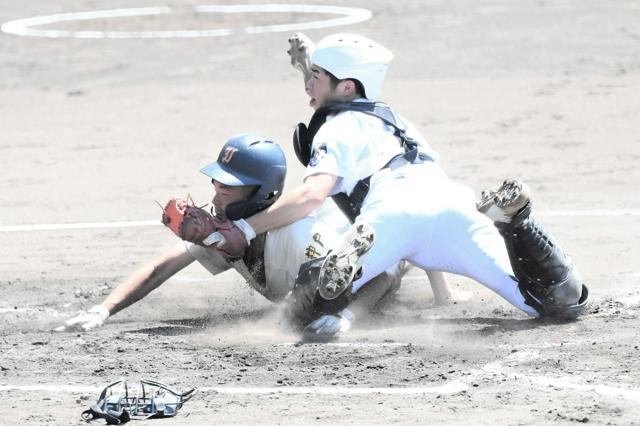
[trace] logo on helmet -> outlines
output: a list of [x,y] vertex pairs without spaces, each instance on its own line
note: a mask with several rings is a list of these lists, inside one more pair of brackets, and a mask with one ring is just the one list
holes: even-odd
[[234,155],[238,150],[237,148],[231,147],[226,147],[224,151],[224,155],[223,156],[222,161],[224,164],[228,164],[232,159]]

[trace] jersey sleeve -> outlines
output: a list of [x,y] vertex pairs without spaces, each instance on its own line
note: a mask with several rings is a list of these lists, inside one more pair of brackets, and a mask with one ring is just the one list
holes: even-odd
[[312,175],[321,174],[329,174],[338,177],[337,183],[330,194],[331,195],[348,190],[349,183],[358,180],[355,172],[356,168],[354,162],[353,154],[345,142],[349,136],[345,135],[337,135],[332,127],[324,125],[319,130],[314,139],[312,146],[311,157],[306,171],[305,178]]
[[378,153],[374,146],[367,144],[368,131],[362,121],[364,115],[348,111],[331,118],[318,131],[313,139],[311,158],[305,174],[305,178],[312,175],[324,173],[339,177],[330,195],[334,195],[341,192],[350,194],[358,181],[369,176],[387,162],[376,157]]
[[201,246],[185,241],[185,247],[190,254],[204,267],[213,275],[216,275],[229,269],[230,269],[230,265],[222,255],[218,251]]

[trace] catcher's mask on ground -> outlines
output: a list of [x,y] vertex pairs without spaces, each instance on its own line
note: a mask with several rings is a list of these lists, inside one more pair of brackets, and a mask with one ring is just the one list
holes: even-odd
[[130,384],[123,378],[110,384],[101,392],[98,402],[82,413],[82,418],[87,421],[103,418],[110,424],[120,424],[125,423],[132,419],[140,419],[164,417],[172,417],[176,415],[182,404],[190,399],[197,390],[194,388],[182,393],[177,391],[162,383],[150,380],[141,379],[139,384]]
[[282,192],[286,175],[286,160],[283,151],[276,142],[261,136],[250,134],[241,134],[233,137],[226,142],[219,154],[217,161],[204,167],[200,171],[214,180],[224,185],[235,187],[240,186],[256,186],[257,190],[248,199],[231,203],[226,208],[226,215],[229,220],[236,220],[248,217],[266,208],[275,202],[280,196]]

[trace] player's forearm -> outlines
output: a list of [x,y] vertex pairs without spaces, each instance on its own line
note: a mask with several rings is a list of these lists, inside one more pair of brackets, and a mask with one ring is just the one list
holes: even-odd
[[182,243],[174,251],[143,267],[130,276],[111,292],[101,304],[109,310],[110,315],[115,314],[145,297],[152,291],[157,288],[173,275],[193,261],[193,258],[186,251]]
[[107,297],[101,304],[108,309],[111,315],[116,313],[129,306],[148,295],[151,291],[158,287],[167,279],[159,270],[152,266],[147,266],[135,272],[135,273],[117,287]]
[[257,234],[263,233],[269,230],[290,224],[306,216],[322,204],[324,200],[311,196],[301,187],[288,194],[282,196],[272,207],[249,218],[248,221]]
[[307,179],[307,181],[290,192],[282,195],[280,199],[269,208],[247,219],[247,220],[256,233],[260,234],[275,228],[285,226],[305,217],[320,206],[326,199],[336,179],[334,176],[326,175],[320,176],[313,176]]

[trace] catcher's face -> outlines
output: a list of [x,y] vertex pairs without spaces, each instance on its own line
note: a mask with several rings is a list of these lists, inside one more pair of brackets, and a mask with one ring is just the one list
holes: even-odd
[[311,68],[312,74],[311,78],[307,82],[305,88],[306,93],[310,97],[309,106],[316,110],[328,101],[346,101],[352,99],[354,89],[352,80],[340,80],[338,84],[334,86],[331,81],[330,75],[322,68],[312,64]]
[[227,206],[235,202],[245,200],[254,192],[255,188],[254,186],[231,186],[225,185],[215,180],[211,180],[215,190],[215,194],[212,200],[216,217],[223,219],[227,217],[225,213]]

